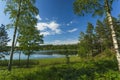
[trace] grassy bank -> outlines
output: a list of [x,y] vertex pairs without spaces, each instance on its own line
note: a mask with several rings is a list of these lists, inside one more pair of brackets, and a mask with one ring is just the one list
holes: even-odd
[[[14,62],[14,67],[13,71],[9,72],[6,70],[0,70],[0,80],[120,80],[120,75],[117,68],[117,62],[115,58],[101,59],[96,60],[92,59],[81,59],[78,57],[71,57],[70,59],[70,63],[68,64],[66,64],[66,58],[59,58],[47,59],[33,60],[30,61],[34,63],[35,64],[31,64],[30,68],[20,67],[18,69],[17,65],[16,66]],[[21,64],[21,66],[23,66],[22,64],[25,64],[25,61],[23,60],[22,59]],[[17,63],[17,61],[15,62]]]
[[[33,65],[33,67],[36,66],[46,66],[53,65],[62,64],[66,64],[66,58],[47,58],[43,59],[31,59],[29,63],[31,68]],[[16,67],[20,66],[21,67],[25,67],[27,62],[26,60],[20,60],[20,62],[19,64],[19,60],[14,60],[13,62],[13,66]],[[80,57],[73,56],[71,57],[70,58],[70,62],[72,63],[79,62],[80,61]],[[8,60],[0,60],[0,67],[7,67],[8,63]]]

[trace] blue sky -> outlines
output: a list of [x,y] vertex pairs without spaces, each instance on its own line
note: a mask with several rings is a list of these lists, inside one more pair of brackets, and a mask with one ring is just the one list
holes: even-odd
[[[41,30],[41,34],[44,34],[44,43],[47,44],[71,44],[76,43],[78,42],[79,34],[81,31],[85,31],[86,27],[88,22],[95,24],[97,19],[104,19],[100,17],[96,17],[94,18],[89,15],[87,15],[83,17],[78,16],[74,14],[73,9],[73,4],[74,0],[37,0],[36,5],[39,10],[39,15],[37,17],[39,20],[36,27],[38,27],[39,30]],[[0,24],[6,24],[10,23],[9,16],[10,15],[5,15],[3,11],[4,11],[5,3],[1,1],[0,2]],[[114,2],[113,7],[112,15],[115,17],[117,17],[120,12],[120,8],[119,10],[120,4],[120,0],[116,1],[118,2]],[[9,30],[8,31],[9,36],[12,40],[13,30],[13,29],[11,29]],[[11,45],[11,42],[9,42],[9,45]]]

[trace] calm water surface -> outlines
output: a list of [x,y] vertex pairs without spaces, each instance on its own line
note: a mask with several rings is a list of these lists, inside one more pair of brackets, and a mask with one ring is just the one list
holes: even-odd
[[[65,57],[65,55],[61,55],[57,53],[51,52],[53,53],[51,53],[47,51],[38,51],[40,52],[35,52],[35,54],[32,54],[30,55],[30,59],[36,59],[49,58],[56,58]],[[27,59],[27,55],[26,55],[21,52],[14,52],[13,59],[19,59],[19,56],[20,54],[20,58],[23,59]],[[10,55],[5,55],[5,59],[9,59]]]

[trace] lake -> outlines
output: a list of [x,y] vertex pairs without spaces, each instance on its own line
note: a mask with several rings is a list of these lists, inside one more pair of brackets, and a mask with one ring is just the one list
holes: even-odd
[[[35,53],[30,55],[30,59],[36,59],[49,58],[56,58],[65,57],[65,54],[69,54],[72,55],[69,53],[74,53],[74,54],[77,52],[73,51],[75,52],[71,51],[66,51],[68,52],[64,51],[56,51],[49,50],[45,51],[39,51],[33,52]],[[22,53],[21,54],[20,58],[23,59],[27,59],[27,55],[23,54],[22,52],[16,51],[18,52],[14,52],[13,58],[14,60],[19,59],[19,54]],[[8,60],[10,56],[11,55],[5,55],[5,59],[7,59]],[[3,58],[3,60],[4,60],[4,59]]]

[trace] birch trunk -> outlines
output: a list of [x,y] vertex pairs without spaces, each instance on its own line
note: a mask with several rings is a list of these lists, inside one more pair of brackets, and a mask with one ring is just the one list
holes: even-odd
[[117,57],[119,72],[120,70],[120,54],[117,40],[115,32],[113,25],[111,14],[108,12],[107,13],[108,20],[111,30],[111,32],[113,43],[114,48],[116,52],[116,57]]
[[16,37],[17,27],[16,25],[14,32],[12,44],[10,56],[10,59],[8,65],[8,71],[11,71],[12,65],[13,56],[14,50],[14,45]]
[[11,49],[10,58],[8,65],[8,71],[11,71],[12,67],[13,56],[15,43],[16,36],[18,24],[20,13],[21,4],[21,0],[20,1],[18,9],[17,17],[16,21],[15,26],[13,37],[12,45]]
[[112,39],[114,48],[116,53],[116,57],[118,62],[118,68],[120,72],[120,54],[117,40],[114,28],[112,18],[109,7],[108,0],[105,0],[106,4],[105,2],[106,6],[106,15],[108,20],[109,26],[111,30]]

